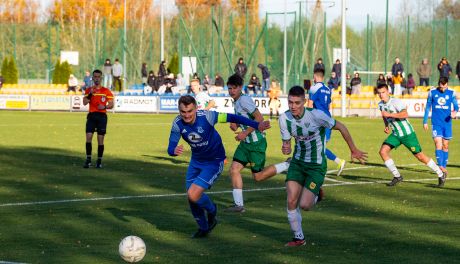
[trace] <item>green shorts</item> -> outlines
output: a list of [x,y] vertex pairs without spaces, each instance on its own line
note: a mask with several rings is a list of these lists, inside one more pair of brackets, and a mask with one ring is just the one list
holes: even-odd
[[258,172],[262,171],[265,166],[266,156],[267,142],[265,138],[263,140],[256,142],[251,143],[241,142],[240,143],[235,152],[233,157],[233,161],[240,163],[245,167],[249,162],[252,172]]
[[413,155],[420,153],[422,150],[416,135],[415,133],[412,133],[408,135],[403,137],[398,137],[392,134],[382,143],[389,146],[392,148],[396,148],[400,146],[401,144],[405,146]]
[[325,158],[323,164],[311,163],[306,163],[293,158],[290,164],[287,174],[286,181],[295,181],[309,190],[316,195],[318,195],[320,189],[324,182],[325,177],[327,170],[327,164]]

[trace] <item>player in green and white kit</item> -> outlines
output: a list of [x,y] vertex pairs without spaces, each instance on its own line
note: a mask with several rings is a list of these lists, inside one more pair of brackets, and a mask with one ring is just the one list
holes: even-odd
[[294,86],[289,90],[288,100],[289,110],[282,114],[279,119],[281,135],[283,141],[282,148],[283,154],[287,155],[291,153],[291,138],[295,138],[295,147],[292,160],[289,167],[286,178],[287,200],[287,214],[291,229],[294,234],[294,239],[285,245],[291,247],[305,245],[305,240],[301,225],[302,219],[299,207],[304,210],[310,210],[316,204],[320,189],[324,181],[327,170],[327,161],[325,153],[326,145],[326,129],[330,129],[339,130],[342,136],[348,145],[351,152],[351,159],[357,159],[363,163],[367,160],[367,153],[357,149],[349,132],[345,125],[329,116],[322,111],[317,109],[303,107],[306,102],[305,92],[303,88],[299,86]]
[[192,79],[190,82],[191,89],[194,95],[195,99],[197,103],[197,109],[200,110],[209,110],[214,107],[216,106],[215,102],[208,94],[208,93],[201,90],[200,83],[199,79]]
[[415,132],[408,119],[408,115],[405,104],[399,99],[390,97],[388,86],[386,84],[378,85],[377,91],[378,95],[381,100],[378,105],[385,125],[384,133],[390,134],[381,147],[379,153],[386,166],[394,176],[391,182],[388,183],[387,186],[394,186],[403,180],[403,178],[399,172],[389,154],[392,149],[396,148],[402,144],[420,161],[427,165],[430,168],[437,174],[439,178],[445,180],[446,175],[441,170],[437,164],[429,157],[423,153]]
[[[230,170],[231,181],[232,180],[234,204],[225,210],[228,212],[245,212],[242,189],[243,184],[241,172],[248,163],[250,165],[253,177],[257,181],[262,181],[286,170],[290,166],[288,161],[265,167],[267,143],[264,133],[247,126],[240,125],[241,132],[237,132],[235,139],[240,142],[234,154]],[[242,94],[243,79],[236,74],[229,77],[227,84],[229,94],[234,101],[235,114],[240,115],[259,122],[263,121],[263,117],[257,108],[253,100],[249,97]],[[236,124],[231,124],[231,129],[236,132],[238,128]]]

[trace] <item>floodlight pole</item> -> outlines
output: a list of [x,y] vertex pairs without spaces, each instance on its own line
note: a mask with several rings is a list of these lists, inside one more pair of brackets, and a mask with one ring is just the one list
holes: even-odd
[[127,3],[126,5],[127,0],[124,0],[124,26],[123,45],[123,72],[124,76],[123,81],[123,88],[126,89],[127,81],[127,65],[126,50],[127,46],[126,42],[127,34]]
[[342,28],[341,59],[341,100],[341,117],[346,117],[346,109],[345,109],[347,84],[346,75],[346,69],[347,59],[346,37],[346,0],[342,0]]
[[161,44],[160,53],[160,60],[163,61],[164,59],[164,0],[161,0],[161,10],[160,31],[160,46]]
[[287,0],[285,0],[284,3],[284,39],[283,58],[283,92],[286,93],[287,89]]

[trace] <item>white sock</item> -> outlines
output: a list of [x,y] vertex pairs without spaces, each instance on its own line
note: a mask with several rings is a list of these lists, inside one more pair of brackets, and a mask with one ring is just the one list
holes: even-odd
[[437,164],[432,160],[434,159],[430,159],[426,165],[434,171],[438,176],[438,177],[442,177],[443,175],[442,171],[441,170]]
[[244,206],[243,198],[243,194],[242,189],[233,189],[233,195],[234,203],[238,206]]
[[274,165],[276,170],[277,175],[278,174],[287,170],[288,169],[290,164],[287,162],[282,162]]
[[334,161],[335,163],[340,164],[340,163],[342,160],[340,158],[336,157]]
[[395,177],[401,177],[400,173],[399,172],[395,165],[394,161],[392,159],[388,159],[385,163],[386,166],[394,176]]
[[288,208],[287,212],[288,216],[288,220],[290,224],[291,230],[293,231],[294,235],[295,238],[300,239],[304,239],[301,222],[302,222],[302,217],[299,210],[289,210]]

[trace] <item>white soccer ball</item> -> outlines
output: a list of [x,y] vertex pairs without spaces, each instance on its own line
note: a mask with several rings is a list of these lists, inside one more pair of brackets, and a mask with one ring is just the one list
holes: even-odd
[[140,238],[136,236],[128,236],[124,238],[123,238],[119,245],[119,253],[122,259],[126,261],[126,262],[133,263],[141,261],[144,257],[146,253],[146,246],[143,240]]

